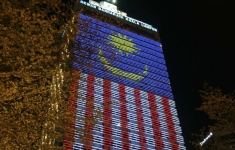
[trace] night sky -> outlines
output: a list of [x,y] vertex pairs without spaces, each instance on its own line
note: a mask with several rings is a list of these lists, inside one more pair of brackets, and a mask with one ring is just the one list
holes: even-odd
[[212,86],[217,87],[221,87],[224,92],[231,92],[235,90],[235,17],[235,2],[211,0],[153,0],[116,0],[118,1],[116,5],[129,16],[152,25],[158,29],[160,33],[161,43],[162,43],[170,78],[177,109],[187,149],[192,150],[194,149],[189,142],[192,138],[190,133],[197,133],[202,127],[211,123],[206,114],[195,110],[196,107],[199,107],[202,101],[199,94],[198,90],[202,89],[202,86],[205,80]]
[[222,88],[224,92],[231,92],[235,90],[235,54],[235,10],[235,2],[223,0],[224,1],[212,0],[152,0],[117,0],[116,5],[130,17],[134,18],[152,25],[159,30],[169,74],[181,125],[187,149],[191,150],[195,149],[188,142],[193,139],[189,133],[197,133],[202,127],[211,123],[206,114],[195,110],[195,108],[200,106],[202,99],[200,98],[198,90],[202,89],[202,86],[205,80],[212,86]]

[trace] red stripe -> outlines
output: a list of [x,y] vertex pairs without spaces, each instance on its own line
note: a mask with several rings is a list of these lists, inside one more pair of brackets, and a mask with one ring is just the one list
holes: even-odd
[[172,149],[173,150],[179,150],[179,147],[177,143],[177,139],[176,137],[174,125],[172,116],[170,108],[169,101],[167,98],[162,97],[162,101],[164,108],[165,113],[166,121],[167,124],[169,137]]
[[[76,85],[78,84],[78,79],[80,75],[80,72],[75,70],[73,70],[72,75],[73,73],[73,78],[70,85],[70,96],[68,100],[68,109],[70,112],[70,114],[68,115],[72,115],[74,118],[73,122],[69,122],[68,125],[69,126],[74,127],[75,125],[75,120],[77,105],[77,99],[76,97],[78,89]],[[68,130],[65,134],[65,138],[67,138],[63,141],[64,149],[65,150],[72,150],[74,137],[74,130]],[[71,116],[67,116],[70,117],[71,117]]]
[[126,99],[125,90],[125,86],[123,84],[119,84],[119,89],[120,105],[121,119],[122,135],[122,149],[130,149],[129,138],[128,125],[127,114]]
[[108,80],[104,80],[103,92],[104,96],[104,104],[108,104],[108,106],[105,106],[104,109],[104,116],[103,120],[104,124],[103,131],[104,137],[104,141],[103,146],[104,144],[104,149],[108,149],[107,150],[111,149],[112,145],[112,131],[111,126],[112,122],[111,113],[112,115],[112,110],[109,104],[111,104],[111,97],[110,99],[111,93],[111,82]]
[[139,89],[134,89],[135,101],[137,110],[136,111],[138,123],[139,136],[140,140],[140,144],[141,150],[146,150],[147,148],[146,149],[146,144],[145,131],[143,123],[144,123],[143,117],[142,113],[143,115],[143,113],[141,105],[140,93]]
[[93,134],[92,136],[93,124],[88,120],[93,118],[94,101],[94,83],[95,79],[94,76],[90,75],[88,75],[87,86],[86,104],[86,108],[85,117],[86,119],[85,124],[84,128],[85,126],[85,131],[84,136],[85,134],[84,140],[84,144],[83,149],[90,150],[92,150],[92,148]]
[[152,118],[151,121],[152,119],[153,130],[155,138],[156,149],[157,148],[162,148],[160,149],[164,148],[163,141],[161,139],[161,131],[159,130],[160,128],[160,122],[158,120],[159,117],[158,114],[155,98],[155,95],[150,93],[148,93],[148,97],[150,109],[151,117]]

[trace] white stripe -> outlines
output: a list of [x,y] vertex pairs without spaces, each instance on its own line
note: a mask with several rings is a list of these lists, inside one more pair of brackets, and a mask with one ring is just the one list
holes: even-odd
[[178,116],[178,114],[175,108],[176,107],[170,107],[171,113],[172,115],[177,116]]
[[121,150],[122,150],[122,141],[121,140],[113,139],[113,145],[112,149]]
[[186,147],[182,145],[180,145],[180,150],[186,150]]
[[[127,106],[127,116],[129,120],[128,125],[128,129],[132,130],[129,133],[129,140],[131,141],[130,146],[131,149],[139,149],[140,145],[139,136],[139,134],[130,133],[132,132],[136,132],[136,133],[139,132],[138,127],[138,123],[136,111],[137,107],[136,109],[135,97],[131,95],[134,95],[134,89],[126,86],[125,90],[126,94]],[[134,103],[134,105],[132,104],[130,104],[130,102]],[[129,111],[130,110],[132,111]],[[136,144],[133,144],[134,143]]]
[[[114,128],[112,128],[113,146],[112,148],[117,149],[122,149],[122,141],[118,139],[122,137],[121,131],[120,129],[121,125],[120,114],[120,103],[118,103],[121,101],[117,101],[119,102],[116,104],[113,104],[112,107],[112,115],[111,120],[112,118],[112,126],[113,124]],[[117,83],[113,82],[111,82],[111,95],[112,97],[116,97],[117,99],[115,100],[119,100],[118,86],[119,87]],[[116,116],[119,118],[114,118],[114,116]]]
[[178,125],[174,125],[175,129],[175,130],[178,134],[182,134],[182,131],[180,126]]
[[172,150],[171,145],[169,142],[165,141],[163,141],[164,145],[164,146],[163,150]]
[[179,125],[180,123],[178,117],[172,116],[173,122],[175,124]]
[[[168,130],[166,120],[165,115],[164,113],[160,113],[161,109],[162,109],[161,105],[155,104],[157,105],[157,109],[159,117],[162,121],[160,121],[160,128],[162,128]],[[163,139],[167,140],[169,138],[169,134],[167,132],[163,132],[161,129],[162,137]],[[164,140],[163,145],[164,143],[164,149],[169,149],[171,148],[169,144],[167,144]],[[162,101],[162,98],[159,96],[155,95],[155,99],[159,102],[160,101]]]
[[182,136],[183,135],[176,135],[177,141],[179,143],[180,143],[184,144],[184,140]]
[[[85,113],[86,101],[82,98],[86,98],[86,94],[87,82],[84,82],[87,80],[87,74],[83,74],[81,73],[80,75],[81,79],[78,84],[79,84],[78,87],[79,85],[78,94],[78,98],[77,107],[78,113],[75,115],[78,117],[85,118]],[[75,127],[80,128],[84,128],[84,121],[78,120],[76,120]],[[74,148],[77,147],[81,147],[84,145],[78,142],[76,142],[76,145],[75,143]],[[77,135],[75,131],[75,133],[74,138],[78,140],[78,133]],[[84,79],[85,81],[83,81]]]
[[170,106],[174,108],[177,107],[175,105],[175,101],[174,101],[170,99],[168,99],[169,103]]
[[[153,137],[154,135],[152,127],[153,125],[152,126],[152,121],[150,117],[151,115],[149,107],[149,102],[147,101],[148,97],[148,96],[147,92],[141,91],[140,90],[141,101],[141,105],[146,107],[147,108],[149,109],[141,109],[143,110],[143,114],[145,114],[146,116],[143,115],[144,125],[145,134],[147,134],[151,136],[152,136],[152,138],[146,137],[146,144],[149,145],[155,146],[155,141]],[[148,129],[146,126],[147,125],[149,125],[151,128]]]
[[73,145],[73,150],[79,150],[83,149],[83,144],[79,143],[80,142],[75,142],[74,147]]
[[[95,98],[94,105],[95,108],[101,108],[101,111],[103,111],[102,105],[103,101],[103,79],[99,78],[95,78],[94,88],[95,92],[94,97]],[[96,131],[92,133],[96,133],[100,135],[93,134],[93,144],[96,143],[96,147],[99,146],[101,148],[102,148],[103,142],[103,135],[102,137],[103,132],[103,128],[102,121],[100,121],[95,127],[93,131]],[[95,148],[95,150],[98,149],[96,148]]]

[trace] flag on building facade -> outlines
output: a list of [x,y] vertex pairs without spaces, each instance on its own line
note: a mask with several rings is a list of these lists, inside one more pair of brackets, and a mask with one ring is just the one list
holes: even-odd
[[[159,149],[180,150],[185,149],[183,145],[184,142],[181,134],[181,130],[175,107],[175,103],[172,100],[137,89],[110,81],[87,74],[81,74],[79,93],[82,93],[83,98],[94,98],[94,103],[93,107],[99,107],[106,103],[113,101],[118,101],[110,107],[104,107],[103,112],[103,121],[97,124],[98,130],[93,130],[90,137],[91,143],[86,145],[79,142],[74,143],[73,149],[85,149],[89,150],[108,149],[120,150],[127,149],[142,149],[151,150]],[[77,106],[79,110],[84,110],[83,113],[78,113],[77,116],[86,118],[90,112],[87,108],[89,104],[85,101],[78,100]],[[81,127],[85,125],[81,122],[76,122],[76,127]],[[78,138],[75,133],[75,139]]]
[[[184,143],[175,105],[164,58],[160,42],[154,40],[132,32],[125,29],[119,28],[109,23],[105,23],[80,13],[78,21],[78,27],[74,55],[77,60],[73,64],[74,70],[82,70],[81,77],[78,84],[78,93],[80,98],[93,99],[93,104],[87,101],[83,101],[78,98],[77,103],[77,109],[85,111],[77,113],[77,117],[87,118],[92,117],[92,109],[98,107],[102,107],[102,121],[95,126],[79,121],[75,121],[75,126],[81,128],[86,128],[90,129],[89,138],[84,144],[79,140],[79,136],[75,134],[74,136],[77,140],[72,147],[66,147],[66,150],[73,149],[100,150],[98,149],[127,150],[152,150],[160,149],[167,150],[185,150]],[[105,103],[118,102],[108,107],[103,107]]]

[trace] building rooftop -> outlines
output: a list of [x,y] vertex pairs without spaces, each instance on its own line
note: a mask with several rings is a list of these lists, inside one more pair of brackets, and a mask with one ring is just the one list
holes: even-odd
[[[121,27],[136,33],[158,41],[160,42],[160,38],[157,29],[148,24],[133,18],[129,17],[126,12],[125,12],[118,10],[117,6],[114,5],[105,1],[101,1],[100,3],[92,0],[89,0],[89,2],[83,1],[85,0],[80,0],[80,8],[82,7],[84,10],[84,7],[87,15],[90,14],[91,16],[93,12],[102,12],[104,15],[107,14],[107,17],[113,19],[113,22],[121,22],[122,26]],[[89,11],[90,9],[90,13]]]

